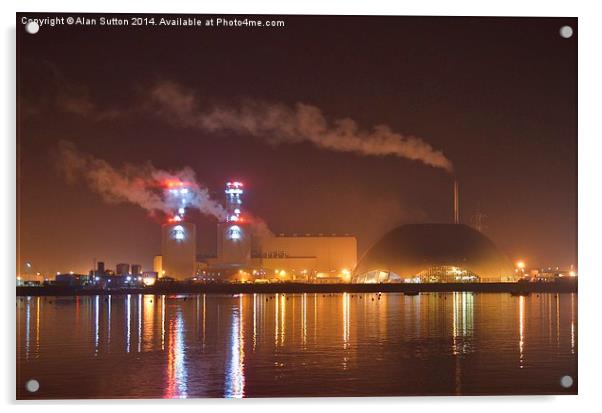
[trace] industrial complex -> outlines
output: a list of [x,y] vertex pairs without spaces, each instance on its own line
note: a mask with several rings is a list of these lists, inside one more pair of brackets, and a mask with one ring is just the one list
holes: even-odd
[[185,183],[178,183],[169,189],[180,201],[180,207],[162,228],[162,254],[154,257],[154,270],[159,277],[169,277],[176,280],[248,282],[279,282],[290,281],[320,283],[401,283],[474,282],[514,282],[520,277],[510,260],[483,234],[459,222],[458,184],[454,181],[454,224],[418,224],[401,226],[388,233],[357,262],[357,239],[351,235],[271,234],[256,231],[253,221],[243,213],[244,183],[235,181],[225,184],[226,218],[217,224],[217,255],[207,257],[196,250],[196,233],[194,224],[185,221],[185,210],[187,189]]
[[197,251],[195,225],[186,221],[184,214],[188,190],[184,184],[168,189],[181,198],[181,206],[171,219],[162,228],[161,254],[154,258],[154,271],[161,277],[170,277],[177,280],[258,282],[283,281],[328,282],[350,281],[351,273],[357,262],[357,239],[350,235],[336,235],[312,234],[298,235],[272,234],[267,231],[259,231],[255,222],[243,213],[244,184],[237,181],[226,183],[225,193],[226,201],[226,218],[217,224],[217,255],[209,257]]
[[[356,238],[348,234],[274,234],[260,221],[245,213],[243,206],[245,186],[241,181],[226,182],[223,212],[216,226],[216,253],[210,254],[198,250],[196,225],[187,218],[186,210],[194,204],[197,186],[178,180],[164,182],[162,189],[165,202],[171,212],[161,227],[161,253],[154,256],[152,271],[142,271],[141,265],[117,263],[115,271],[106,268],[103,261],[95,263],[89,274],[57,273],[54,283],[73,286],[90,286],[94,288],[134,288],[169,282],[206,283],[280,283],[287,282],[321,284],[347,283],[360,284],[402,283],[409,284],[442,283],[501,283],[523,281],[546,282],[575,277],[577,273],[572,267],[566,271],[555,268],[527,270],[523,261],[515,265],[479,230],[460,223],[458,185],[454,180],[453,193],[453,223],[409,224],[398,227],[388,232],[358,259]],[[24,285],[26,279],[19,277],[17,285]]]

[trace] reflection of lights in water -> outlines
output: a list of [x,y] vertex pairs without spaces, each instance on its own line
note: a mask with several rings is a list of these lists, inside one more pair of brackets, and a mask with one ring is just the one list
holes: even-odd
[[317,307],[318,297],[317,293],[314,293],[314,344],[317,340],[317,324],[318,326],[317,319]]
[[571,354],[575,354],[575,310],[574,301],[575,295],[573,292],[571,295]]
[[452,299],[453,311],[452,316],[453,320],[452,325],[452,352],[455,356],[455,390],[457,395],[462,394],[462,357],[457,357],[471,352],[471,344],[470,339],[473,333],[474,296],[473,293],[463,292],[453,292]]
[[464,292],[454,292],[452,297],[453,301],[453,324],[452,351],[453,355],[466,354],[471,351],[471,345],[470,338],[473,332],[474,295],[472,293]]
[[40,338],[40,311],[41,297],[38,296],[36,300],[36,333],[35,354],[39,356]]
[[143,316],[144,320],[142,338],[143,336],[143,351],[151,351],[153,347],[154,325],[154,312],[153,295],[146,294],[144,297]]
[[132,295],[128,294],[126,300],[126,352],[128,353],[130,352],[131,336],[131,296]]
[[256,347],[256,341],[257,329],[256,331],[257,323],[257,294],[254,293],[253,296],[253,340],[252,338],[253,351],[255,351]]
[[161,298],[161,346],[162,350],[165,350],[165,295],[162,295]]
[[350,326],[349,319],[349,304],[350,306],[349,298],[349,294],[345,292],[342,297],[343,301],[343,339],[344,349],[348,348],[349,342],[349,330]]
[[457,341],[458,333],[458,313],[457,306],[458,308],[456,293],[455,291],[453,294],[452,306],[453,304],[452,315],[453,319],[452,324],[452,353],[457,356],[458,353]]
[[165,396],[167,398],[187,398],[187,387],[188,377],[185,361],[184,328],[184,322],[180,308],[178,307],[176,314],[175,320],[171,319],[169,323],[167,377],[167,390]]
[[280,297],[280,312],[281,310],[280,319],[280,345],[282,346],[284,345],[285,335],[285,329],[286,323],[285,325],[286,307],[286,298],[284,294],[283,293]]
[[307,293],[303,293],[302,298],[302,342],[304,347],[305,347],[307,339]]
[[556,334],[557,342],[557,347],[561,346],[560,345],[560,318],[559,299],[559,294],[556,294],[556,330],[557,336]]
[[275,294],[275,318],[274,316],[275,323],[274,321],[275,327],[275,336],[274,338],[276,347],[278,345],[279,329],[279,294]]
[[244,342],[242,296],[241,294],[238,308],[233,308],[232,314],[231,335],[231,340],[230,357],[226,373],[225,394],[224,396],[228,398],[242,398],[244,395],[245,386],[244,363]]
[[112,298],[109,294],[107,298],[108,300],[108,306],[107,310],[108,314],[107,319],[107,344],[110,345],[111,337],[111,302]]
[[[349,294],[345,292],[342,297],[343,303],[343,349],[349,349],[349,340],[350,318],[349,312],[350,302],[350,298]],[[348,362],[349,358],[346,356],[346,352],[343,358],[343,364],[342,366],[345,371],[348,366]]]
[[95,299],[95,310],[94,308],[95,316],[95,355],[97,355],[99,350],[99,313],[100,297],[98,294]]
[[30,298],[32,297],[27,297],[26,310],[26,334],[25,341],[26,359],[29,359],[30,347],[30,322],[31,312],[30,305],[31,307]]
[[205,335],[206,329],[205,331],[206,323],[206,294],[203,294],[203,314],[202,323],[203,333],[202,338],[203,350],[205,347],[205,343],[206,333]]
[[548,311],[546,315],[548,320],[548,341],[551,345],[552,341],[552,303],[549,293],[546,297],[546,301],[548,304]]
[[142,329],[142,296],[140,293],[138,296],[138,310],[137,308],[138,316],[138,347],[136,351],[141,352]]
[[521,369],[524,367],[524,332],[525,302],[525,297],[520,295],[519,300],[519,365]]

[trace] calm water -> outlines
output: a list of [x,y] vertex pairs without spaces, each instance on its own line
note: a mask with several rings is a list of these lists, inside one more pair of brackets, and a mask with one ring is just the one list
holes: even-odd
[[[513,297],[508,294],[436,293],[407,296],[400,294],[340,294],[289,294],[159,296],[149,295],[70,297],[17,297],[17,398],[149,398],[295,396],[333,396],[443,394],[576,393],[577,355],[577,294],[533,294],[527,297]],[[40,390],[32,395],[25,390],[25,383],[32,377],[40,382]],[[575,385],[569,390],[560,387],[560,378],[568,374],[575,378]]]

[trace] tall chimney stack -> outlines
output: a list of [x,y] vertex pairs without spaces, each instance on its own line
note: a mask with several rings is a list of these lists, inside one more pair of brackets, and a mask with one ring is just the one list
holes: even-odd
[[460,223],[459,208],[459,194],[458,181],[454,179],[454,221],[455,225]]

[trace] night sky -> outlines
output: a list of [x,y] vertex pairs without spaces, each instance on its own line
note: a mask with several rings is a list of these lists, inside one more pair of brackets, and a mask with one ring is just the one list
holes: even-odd
[[[321,149],[306,142],[270,146],[258,138],[230,132],[211,132],[177,126],[145,109],[147,92],[156,82],[176,82],[206,103],[229,104],[253,99],[290,105],[300,102],[318,106],[329,119],[352,117],[365,130],[384,123],[397,132],[422,138],[452,161],[460,184],[461,220],[468,224],[478,207],[487,215],[485,233],[512,259],[524,258],[529,266],[577,265],[577,19],[549,18],[488,18],[271,16],[285,21],[285,28],[42,27],[37,35],[28,35],[17,23],[18,191],[19,266],[30,260],[33,272],[89,271],[95,258],[112,267],[118,262],[141,263],[146,271],[160,248],[160,220],[133,204],[107,204],[83,182],[70,185],[58,171],[55,153],[60,140],[70,141],[80,150],[119,166],[125,163],[142,164],[149,160],[157,168],[176,170],[189,165],[217,199],[223,199],[223,184],[234,177],[246,183],[245,209],[264,219],[275,233],[352,233],[358,237],[359,256],[387,230],[404,223],[452,221],[452,176],[443,170],[394,156],[372,157]],[[189,218],[198,225],[199,252],[215,253],[215,219],[194,212]],[[570,40],[559,36],[559,28],[569,23],[576,32]]]

